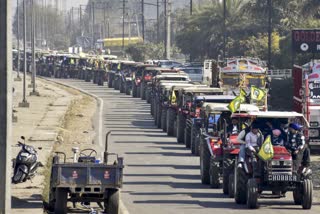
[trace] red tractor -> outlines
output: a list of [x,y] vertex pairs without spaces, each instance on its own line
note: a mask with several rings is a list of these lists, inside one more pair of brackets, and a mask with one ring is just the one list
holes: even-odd
[[[205,110],[201,112],[205,112],[204,119],[204,127],[201,131],[200,156],[201,179],[203,184],[209,184],[213,188],[219,188],[221,185],[221,180],[224,194],[228,194],[233,197],[232,182],[228,182],[233,179],[233,173],[235,165],[235,160],[239,153],[240,144],[237,141],[238,132],[229,136],[227,132],[227,128],[230,120],[231,113],[227,107],[229,105],[225,103],[209,103],[204,106]],[[259,111],[257,106],[249,104],[242,104],[238,110],[240,112]],[[239,124],[239,129],[240,131],[241,124]]]
[[[297,205],[302,205],[302,209],[310,209],[312,205],[312,196],[313,184],[311,178],[311,173],[303,173],[303,168],[301,165],[301,160],[292,160],[292,156],[284,145],[274,145],[273,148],[274,152],[273,159],[264,162],[259,156],[246,151],[246,157],[242,167],[238,167],[238,157],[236,160],[234,171],[235,172],[233,185],[234,187],[234,197],[237,204],[247,204],[248,209],[254,209],[258,208],[258,198],[280,198],[286,196],[286,192],[291,191],[293,192],[294,203]],[[285,123],[293,122],[305,125],[304,127],[308,127],[308,123],[305,119],[303,115],[295,112],[277,112],[270,111],[266,112],[252,112],[245,114],[234,114],[233,117],[247,117],[247,118],[255,121],[263,127],[266,121],[271,121],[275,124],[277,123],[283,125],[282,127],[285,127]],[[269,190],[271,194],[264,193]],[[259,129],[263,132],[263,128]]]

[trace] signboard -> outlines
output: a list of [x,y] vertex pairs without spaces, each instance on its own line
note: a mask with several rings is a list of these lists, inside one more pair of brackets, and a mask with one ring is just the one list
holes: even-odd
[[308,30],[293,30],[292,33],[292,43],[293,51],[297,53],[320,53],[320,29],[312,29]]
[[309,80],[309,91],[310,99],[315,101],[316,102],[320,102],[320,81],[314,80]]

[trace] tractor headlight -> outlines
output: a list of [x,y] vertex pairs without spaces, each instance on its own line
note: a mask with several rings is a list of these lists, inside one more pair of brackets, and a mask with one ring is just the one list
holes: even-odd
[[271,163],[273,165],[280,165],[280,161],[276,160],[272,160]]
[[318,137],[319,135],[319,130],[315,129],[309,129],[309,137]]

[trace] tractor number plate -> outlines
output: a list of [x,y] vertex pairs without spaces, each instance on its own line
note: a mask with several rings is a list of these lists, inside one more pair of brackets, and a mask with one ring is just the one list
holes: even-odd
[[297,181],[297,176],[295,175],[277,174],[279,175],[269,175],[268,180],[271,181]]

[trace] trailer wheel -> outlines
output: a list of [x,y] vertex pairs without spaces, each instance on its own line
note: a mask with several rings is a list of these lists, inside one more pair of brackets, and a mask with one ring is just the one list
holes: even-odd
[[311,209],[312,205],[313,185],[312,180],[308,179],[306,179],[303,181],[302,188],[302,194],[303,192],[302,199],[302,208],[305,209]]
[[64,214],[68,213],[67,212],[67,202],[68,194],[68,190],[64,188],[57,188],[56,191],[56,196],[55,209],[55,213]]
[[210,168],[210,156],[211,156],[207,145],[203,140],[200,145],[200,166],[201,180],[202,184],[210,184],[210,172],[209,174]]
[[109,214],[119,214],[119,205],[120,195],[119,190],[113,189],[108,191],[108,197],[104,204],[105,208],[105,212]]
[[255,179],[253,178],[252,178],[248,180],[247,187],[247,208],[251,209],[255,209],[258,208],[258,186]]

